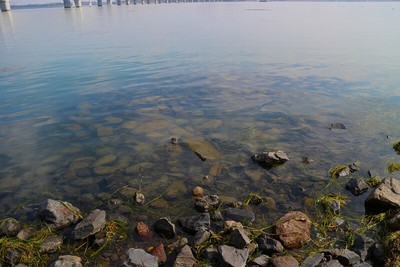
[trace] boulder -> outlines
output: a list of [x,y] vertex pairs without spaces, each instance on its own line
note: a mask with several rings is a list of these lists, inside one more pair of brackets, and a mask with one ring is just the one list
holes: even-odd
[[350,191],[354,196],[358,196],[362,194],[368,190],[369,188],[368,184],[363,180],[356,178],[351,178],[347,183],[346,185],[346,189]]
[[196,262],[196,260],[189,246],[187,245],[185,245],[178,254],[173,266],[176,267],[193,267],[197,265]]
[[280,253],[283,252],[284,248],[281,243],[277,240],[269,237],[268,236],[264,236],[256,239],[257,245],[258,243],[258,247],[261,252],[266,254],[270,256],[276,253]]
[[217,266],[241,267],[245,267],[246,265],[247,259],[249,255],[249,250],[248,248],[242,249],[238,249],[231,246],[223,245],[222,245],[218,247],[218,251],[220,256],[219,259],[219,263]]
[[394,178],[388,178],[382,179],[382,182],[372,191],[364,202],[366,213],[371,214],[376,214],[388,211],[388,210],[400,207],[400,181]]
[[218,206],[219,203],[217,195],[209,195],[205,196],[197,197],[195,200],[195,209],[200,212],[209,212],[215,210]]
[[69,255],[63,255],[59,256],[57,261],[53,263],[52,267],[82,267],[81,260],[81,258],[77,256]]
[[268,152],[264,152],[257,154],[253,155],[251,158],[253,161],[262,167],[266,169],[269,169],[282,164],[289,160],[289,159],[285,152],[281,150],[276,150],[278,151]]
[[273,257],[271,260],[271,266],[276,267],[298,267],[299,265],[298,261],[292,256],[290,255],[287,255],[283,256]]
[[145,251],[141,249],[130,248],[127,252],[128,256],[128,259],[124,262],[124,266],[133,267],[158,267],[158,258],[154,256],[149,254]]
[[322,253],[315,253],[310,255],[301,263],[300,267],[316,267],[324,258],[324,254]]
[[179,218],[178,222],[181,227],[187,232],[190,234],[196,234],[199,230],[204,229],[209,229],[210,227],[210,214],[208,213],[203,213],[198,215],[194,216],[183,217]]
[[154,231],[161,236],[167,239],[171,239],[175,237],[176,233],[175,224],[171,223],[168,218],[164,217],[156,221],[153,226]]
[[224,212],[224,217],[225,215],[226,219],[230,219],[234,221],[243,223],[250,224],[255,220],[255,216],[254,213],[246,210],[234,208],[227,208]]
[[374,240],[370,238],[366,237],[356,233],[355,235],[354,246],[354,250],[360,257],[363,262],[371,258],[372,254],[373,247],[374,243]]
[[99,232],[105,227],[106,223],[106,214],[105,210],[95,209],[86,217],[79,223],[74,227],[73,233],[74,239],[81,240],[87,237],[95,234]]
[[40,204],[38,213],[41,218],[45,221],[51,224],[52,227],[56,229],[60,229],[76,223],[81,219],[80,214],[80,210],[71,204],[67,202],[60,201],[48,199]]
[[243,228],[236,228],[231,231],[228,237],[229,238],[229,242],[228,240],[227,244],[232,246],[236,248],[242,249],[249,245],[251,241],[244,231]]
[[7,219],[0,220],[0,237],[5,236],[12,237],[16,236],[19,232],[21,228],[21,226],[19,222],[13,218],[5,218]]
[[310,235],[311,221],[308,216],[303,213],[299,211],[293,211],[286,214],[281,218],[278,221],[275,225],[275,231],[282,243],[285,248],[300,248],[302,245],[310,240]]

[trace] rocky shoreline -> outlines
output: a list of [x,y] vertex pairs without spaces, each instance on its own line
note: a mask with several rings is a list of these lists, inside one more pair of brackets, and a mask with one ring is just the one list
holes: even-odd
[[[367,215],[359,219],[363,221],[363,227],[357,227],[340,215],[346,199],[339,195],[330,194],[313,201],[317,212],[308,215],[306,210],[301,211],[295,210],[289,211],[276,221],[268,225],[257,221],[253,208],[262,205],[269,205],[275,200],[252,193],[242,202],[221,201],[217,195],[208,195],[203,188],[196,186],[192,191],[193,211],[195,215],[179,217],[175,222],[167,216],[154,221],[138,220],[134,223],[123,215],[114,213],[112,207],[120,205],[124,200],[116,198],[110,198],[101,206],[85,214],[72,204],[61,200],[47,199],[35,207],[37,218],[33,224],[28,225],[13,218],[0,219],[0,266],[52,266],[56,267],[69,266],[172,266],[176,267],[191,266],[232,266],[319,267],[354,266],[358,267],[379,266],[399,266],[400,242],[394,242],[400,234],[400,181],[389,177],[381,180],[373,176],[365,180],[348,176],[359,170],[358,163],[331,168],[330,173],[332,182],[342,179],[347,179],[346,188],[355,196],[361,195],[372,188],[364,204]],[[255,163],[266,169],[277,167],[290,159],[285,152],[278,150],[256,154],[251,157]],[[140,190],[123,188],[130,191],[132,205],[142,206],[146,203],[145,197]],[[198,152],[198,157],[206,159],[203,152]],[[308,157],[305,165],[313,161]],[[134,235],[135,242],[128,241]]]

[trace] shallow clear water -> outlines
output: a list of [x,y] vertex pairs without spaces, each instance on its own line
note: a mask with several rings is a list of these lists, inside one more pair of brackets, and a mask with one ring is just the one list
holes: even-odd
[[[116,6],[102,8],[15,10],[0,15],[0,214],[48,197],[70,201],[86,212],[125,186],[141,189],[149,200],[156,198],[151,215],[168,214],[175,216],[192,211],[191,188],[201,184],[207,192],[242,200],[252,191],[275,199],[278,214],[294,209],[304,210],[303,199],[326,192],[325,186],[329,179],[327,172],[332,166],[360,161],[361,170],[352,176],[367,178],[367,170],[374,170],[382,177],[388,175],[386,168],[388,161],[400,161],[390,145],[400,139],[400,34],[400,3],[276,3],[200,3]],[[265,171],[249,159],[252,153],[284,149],[290,159],[285,165]],[[203,162],[190,149],[191,142],[199,142],[202,147],[212,146],[210,158]],[[350,212],[363,213],[362,195],[349,206]],[[344,123],[348,129],[332,131],[327,128],[334,122]],[[202,179],[212,168],[221,170],[209,181]],[[302,156],[315,159],[311,165],[302,164]],[[168,140],[172,137],[178,138],[180,146],[171,146]],[[334,188],[344,194],[351,195],[341,188]]]

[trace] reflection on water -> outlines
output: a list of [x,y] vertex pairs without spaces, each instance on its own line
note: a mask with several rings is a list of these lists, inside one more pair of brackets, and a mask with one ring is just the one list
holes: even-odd
[[[398,75],[400,58],[398,34],[392,34],[399,20],[397,3],[393,3],[394,10],[381,3],[268,3],[268,9],[260,11],[262,3],[205,3],[200,4],[113,7],[71,9],[19,10],[1,14],[0,113],[0,204],[0,211],[2,215],[20,204],[48,197],[70,201],[83,210],[89,210],[117,190],[129,188],[141,189],[148,199],[156,199],[149,207],[149,215],[156,216],[165,208],[173,216],[181,215],[191,204],[187,201],[194,186],[201,185],[209,192],[227,199],[234,197],[241,201],[252,191],[275,199],[276,207],[267,211],[281,213],[289,209],[304,209],[304,197],[318,195],[324,188],[328,179],[327,171],[334,165],[361,162],[362,169],[357,175],[364,178],[370,168],[384,176],[386,163],[397,158],[391,148],[391,140],[399,138],[399,103],[395,97],[400,93]],[[275,169],[264,170],[250,160],[252,153],[281,149],[289,155],[290,161]],[[334,132],[328,129],[331,122],[345,123],[347,130]],[[355,212],[363,213],[362,200],[352,206]],[[385,19],[385,32],[373,23]],[[315,161],[308,165],[302,163],[302,157],[311,157]],[[169,144],[170,137],[178,137],[178,145]],[[207,161],[201,161],[194,151],[203,153]],[[288,20],[293,14],[306,20]]]

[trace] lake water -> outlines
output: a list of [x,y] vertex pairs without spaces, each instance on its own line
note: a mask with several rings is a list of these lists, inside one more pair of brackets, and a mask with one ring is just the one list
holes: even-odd
[[[328,170],[335,165],[359,162],[362,169],[351,176],[365,178],[369,169],[383,177],[388,176],[387,163],[400,161],[391,145],[400,139],[400,3],[337,2],[333,3],[250,3],[193,3],[90,7],[67,10],[61,8],[21,10],[0,13],[0,216],[4,217],[49,197],[69,201],[86,213],[111,197],[122,198],[121,192],[130,188],[140,189],[151,203],[140,209],[141,215],[152,219],[165,214],[175,219],[180,215],[194,213],[191,192],[193,186],[200,185],[209,193],[216,194],[227,201],[233,198],[242,201],[251,192],[274,198],[277,208],[260,209],[258,216],[268,221],[292,209],[306,210],[304,198],[316,197],[329,191],[325,186],[329,180]],[[291,160],[275,169],[264,170],[249,159],[253,153],[283,149]],[[356,198],[339,186],[333,189],[352,198],[348,207],[351,213],[363,214],[363,196]],[[137,216],[137,209],[128,202],[120,213]],[[201,161],[193,152],[196,145],[205,150],[207,161]],[[346,130],[329,130],[330,124],[338,122],[346,125]],[[308,165],[302,162],[303,157],[311,157],[315,161]],[[178,138],[179,145],[173,146],[168,141],[173,137]]]

